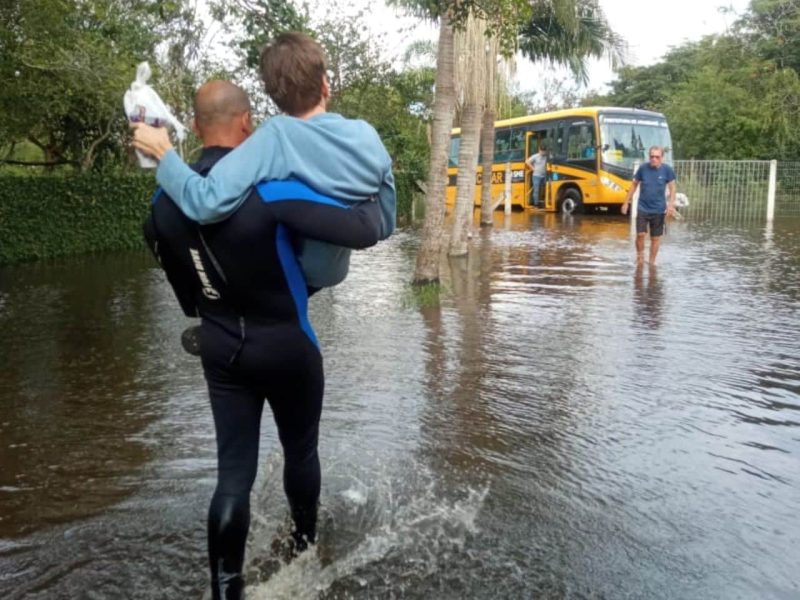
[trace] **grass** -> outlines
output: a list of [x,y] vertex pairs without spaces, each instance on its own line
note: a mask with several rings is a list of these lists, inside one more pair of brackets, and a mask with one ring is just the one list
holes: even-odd
[[442,296],[449,294],[449,288],[440,282],[430,282],[432,283],[412,284],[408,287],[403,299],[403,308],[424,308],[437,306],[441,304]]

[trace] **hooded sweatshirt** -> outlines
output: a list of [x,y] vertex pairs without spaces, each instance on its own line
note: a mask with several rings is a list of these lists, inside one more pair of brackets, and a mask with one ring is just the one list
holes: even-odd
[[[164,190],[188,217],[202,224],[221,221],[235,211],[246,198],[252,186],[262,181],[294,179],[301,181],[320,193],[350,203],[370,200],[379,202],[381,213],[381,240],[393,233],[396,222],[396,196],[390,158],[375,129],[365,121],[348,119],[334,113],[321,113],[306,120],[284,115],[273,117],[258,127],[252,135],[215,165],[205,177],[195,172],[172,149],[163,155],[156,173],[157,180]],[[299,257],[309,286],[318,287],[337,284],[346,276],[349,251],[321,242],[305,240]]]

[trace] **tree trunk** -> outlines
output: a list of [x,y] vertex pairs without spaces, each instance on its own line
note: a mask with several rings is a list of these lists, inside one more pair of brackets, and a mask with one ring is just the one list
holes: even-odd
[[[84,155],[81,161],[81,167],[80,168],[81,172],[88,172],[93,166],[96,159],[95,153],[99,145],[111,135],[112,131],[113,120],[108,120],[105,130],[102,135],[93,141]],[[181,157],[184,155],[180,152]]]
[[494,155],[494,142],[495,134],[494,125],[495,115],[493,107],[487,106],[484,111],[482,120],[481,137],[482,157],[481,155],[482,173],[481,206],[481,216],[480,220],[481,226],[493,226],[492,208],[493,204],[492,189],[492,170]]
[[478,159],[478,148],[480,136],[481,116],[483,112],[481,105],[473,103],[466,103],[463,109],[461,129],[461,140],[459,153],[457,189],[449,251],[449,256],[460,256],[468,253],[468,236],[473,220],[476,170]]
[[444,218],[447,177],[447,165],[455,100],[454,65],[454,43],[453,30],[446,14],[440,18],[440,32],[437,57],[437,70],[434,106],[431,148],[426,197],[426,210],[421,245],[417,255],[414,283],[419,284],[439,281],[439,265],[444,229]]

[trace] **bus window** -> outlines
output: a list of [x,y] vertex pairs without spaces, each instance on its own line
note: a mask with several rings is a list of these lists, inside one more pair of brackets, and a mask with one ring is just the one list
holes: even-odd
[[498,129],[495,134],[495,144],[494,163],[503,163],[508,161],[510,156],[510,137],[511,131],[508,127],[504,129]]
[[540,145],[550,152],[549,141],[549,129],[542,128],[538,123],[536,129],[531,128],[533,136],[530,145],[529,150],[530,154],[535,154],[539,149]]
[[[604,113],[599,115],[602,150],[601,157],[605,168],[621,168],[630,171],[635,161],[646,163],[647,159],[647,150],[654,145],[665,147],[671,146],[670,133],[665,119],[661,116],[657,116]],[[669,164],[669,155],[665,152],[666,163]]]
[[564,159],[563,144],[563,131],[562,122],[553,121],[545,124],[547,128],[543,131],[539,130],[541,136],[540,138],[546,149],[551,160],[557,160],[561,161]]
[[511,129],[509,139],[509,155],[507,160],[517,162],[525,161],[525,144],[526,128],[522,127],[516,127]]
[[568,163],[581,167],[594,170],[596,169],[596,142],[595,129],[593,119],[589,118],[573,119],[566,122],[566,159]]
[[460,137],[452,137],[449,155],[448,166],[452,168],[458,166],[458,158],[460,147]]

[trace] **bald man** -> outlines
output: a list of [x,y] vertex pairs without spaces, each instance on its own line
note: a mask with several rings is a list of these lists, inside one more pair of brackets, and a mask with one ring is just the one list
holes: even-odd
[[[352,248],[364,248],[376,244],[381,234],[381,214],[378,202],[346,203],[319,194],[302,184],[288,180],[260,183],[230,217],[218,223],[201,225],[187,218],[167,195],[157,191],[144,236],[165,271],[186,316],[201,317],[199,348],[215,423],[218,459],[218,478],[208,515],[208,545],[213,599],[241,599],[245,585],[242,571],[250,516],[249,499],[257,469],[261,414],[265,398],[270,404],[284,454],[283,483],[295,528],[290,539],[295,555],[316,541],[317,504],[320,492],[320,467],[317,449],[324,383],[321,352],[307,314],[308,293],[296,253],[295,240],[300,236]],[[251,133],[250,104],[244,91],[228,82],[211,81],[201,87],[196,96],[194,129],[204,142],[202,155],[193,168],[202,175]]]

